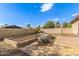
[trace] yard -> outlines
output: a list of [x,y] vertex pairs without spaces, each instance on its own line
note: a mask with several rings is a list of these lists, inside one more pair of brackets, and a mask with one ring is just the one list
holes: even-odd
[[[29,40],[31,40],[33,37],[35,38],[35,36],[36,34],[33,35],[32,32],[30,31],[28,33],[30,32],[31,33],[31,35],[27,35],[27,31],[25,30],[25,31],[24,30],[18,30],[17,28],[16,30],[13,30],[13,32],[11,32],[12,31],[11,29],[7,31],[4,30],[1,30],[1,31],[4,31],[0,33],[0,34],[2,33],[3,35],[2,36],[4,36],[4,38],[3,39],[1,39],[1,41],[0,41],[0,55],[9,55],[9,56],[27,56],[30,55],[30,56],[70,56],[70,55],[79,55],[79,48],[78,48],[79,47],[79,43],[78,42],[79,42],[79,40],[77,39],[77,36],[74,35],[72,34],[69,34],[67,35],[67,33],[66,34],[62,34],[62,35],[59,34],[57,35],[57,33],[56,34],[53,34],[51,32],[52,36],[54,36],[55,37],[55,40],[54,43],[48,44],[48,45],[43,45],[43,46],[40,46],[37,41],[34,39],[34,41],[33,42],[29,43]],[[14,48],[12,45],[14,44],[10,45],[12,43],[8,44],[4,42],[4,40],[3,39],[5,39],[7,37],[8,38],[8,40],[12,40],[15,41],[15,42],[23,44],[25,46]],[[10,36],[9,38],[8,36],[5,36],[9,34],[9,35],[13,33],[18,35],[13,36],[12,37]],[[23,44],[24,42],[26,43],[29,43],[29,44],[27,44],[25,45],[25,44]],[[4,32],[6,32],[6,35],[5,34]],[[20,32],[20,35],[19,35],[19,32]],[[29,40],[27,40],[27,37]],[[23,31],[23,33],[21,31]],[[17,45],[16,43],[15,45]],[[9,33],[8,32],[9,31]],[[14,32],[14,31],[16,31]],[[11,30],[11,31],[10,30]],[[18,32],[17,31],[18,31]],[[42,34],[41,35],[42,35]],[[55,35],[56,35],[56,36]],[[6,41],[6,40],[5,40]],[[26,41],[26,42],[25,42]],[[23,43],[22,42],[23,42]]]

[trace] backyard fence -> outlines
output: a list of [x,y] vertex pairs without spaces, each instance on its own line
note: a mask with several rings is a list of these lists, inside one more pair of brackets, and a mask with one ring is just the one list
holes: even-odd
[[41,31],[43,31],[45,33],[50,33],[59,34],[63,33],[64,34],[71,34],[72,32],[72,28],[52,28],[48,29],[41,29]]

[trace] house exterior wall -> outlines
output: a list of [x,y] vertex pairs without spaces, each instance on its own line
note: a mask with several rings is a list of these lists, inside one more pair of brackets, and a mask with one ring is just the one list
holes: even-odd
[[75,22],[72,24],[72,29],[73,33],[77,35],[79,32],[79,20]]

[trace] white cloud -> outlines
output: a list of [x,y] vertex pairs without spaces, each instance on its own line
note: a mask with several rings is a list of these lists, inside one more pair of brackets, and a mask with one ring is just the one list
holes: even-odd
[[72,16],[76,16],[79,15],[79,13],[74,13],[76,14],[72,14]]
[[25,23],[25,25],[29,24],[31,23]]
[[59,19],[60,18],[55,18],[54,21],[58,21]]
[[60,18],[52,18],[54,19],[50,19],[48,20],[59,21]]
[[41,8],[41,12],[45,12],[51,9],[54,4],[52,3],[46,3],[42,5]]

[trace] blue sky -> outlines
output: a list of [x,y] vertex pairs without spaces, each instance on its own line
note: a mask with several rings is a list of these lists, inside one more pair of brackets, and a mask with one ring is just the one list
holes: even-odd
[[74,17],[78,14],[79,14],[79,4],[77,3],[49,3],[51,4],[47,3],[0,3],[0,24],[16,24],[14,25],[24,26],[28,24],[29,23],[33,26],[43,25],[43,24],[49,20],[58,21],[62,23],[62,22],[66,21],[67,22],[71,22],[69,21],[73,20]]

